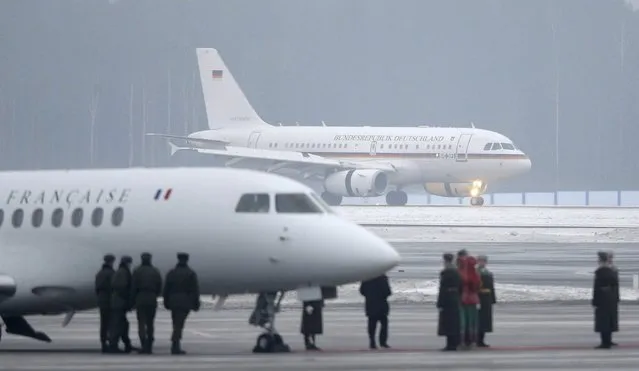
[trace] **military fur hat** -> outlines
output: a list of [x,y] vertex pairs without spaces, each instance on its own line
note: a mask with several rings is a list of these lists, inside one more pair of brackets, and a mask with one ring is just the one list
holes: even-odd
[[608,259],[608,253],[607,253],[603,251],[599,251],[597,254],[599,263],[600,262],[606,262]]
[[133,261],[132,257],[127,255],[125,255],[121,257],[121,263],[126,264],[132,263]]
[[177,259],[180,261],[187,261],[189,258],[189,254],[187,253],[181,252],[177,254]]
[[116,258],[115,257],[113,254],[108,254],[104,255],[103,259],[105,263],[109,263],[109,264],[114,262]]

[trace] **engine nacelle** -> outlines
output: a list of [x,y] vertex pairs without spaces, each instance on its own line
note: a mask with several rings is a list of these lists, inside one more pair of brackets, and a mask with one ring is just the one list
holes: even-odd
[[15,280],[11,277],[7,275],[0,274],[0,301],[7,299],[15,295],[17,287]]
[[477,197],[482,195],[486,191],[487,185],[479,180],[471,183],[428,183],[424,185],[424,189],[431,194],[444,197]]
[[380,170],[374,169],[355,169],[333,173],[327,176],[324,182],[325,190],[331,194],[348,197],[376,197],[384,194],[388,185],[388,178],[387,174]]

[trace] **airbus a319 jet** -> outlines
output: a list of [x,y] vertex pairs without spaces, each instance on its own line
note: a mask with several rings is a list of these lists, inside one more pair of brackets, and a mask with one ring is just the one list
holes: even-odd
[[[226,66],[217,50],[210,48],[196,49],[209,129],[182,136],[158,133],[147,134],[167,138],[171,146],[171,154],[195,153],[222,158],[224,166],[248,168],[279,173],[302,181],[322,183],[324,191],[320,196],[330,205],[340,205],[344,197],[374,197],[386,194],[387,205],[400,206],[407,204],[408,197],[403,187],[421,184],[428,193],[446,197],[471,197],[471,205],[482,206],[487,184],[529,172],[532,160],[507,137],[496,132],[476,128],[446,127],[276,126],[266,123],[256,112]],[[181,140],[184,144],[175,144],[171,140]]]

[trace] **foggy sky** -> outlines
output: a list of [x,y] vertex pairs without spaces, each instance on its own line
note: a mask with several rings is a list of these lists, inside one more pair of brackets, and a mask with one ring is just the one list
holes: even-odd
[[[8,0],[0,2],[0,165],[5,169],[120,167],[129,166],[129,120],[133,120],[133,165],[167,164],[168,148],[163,140],[147,139],[147,150],[142,149],[143,112],[142,95],[144,90],[148,131],[184,134],[207,127],[195,59],[195,47],[216,47],[260,115],[271,123],[319,125],[323,119],[329,125],[412,126],[416,125],[475,126],[506,134],[533,159],[531,174],[490,186],[491,190],[543,191],[556,189],[639,189],[639,164],[633,151],[639,132],[639,16],[622,0],[260,0],[202,0],[198,1],[132,0]],[[92,98],[96,104],[93,164],[89,151]],[[555,152],[557,117],[559,125],[559,155]],[[129,114],[131,84],[134,92],[132,118]]]

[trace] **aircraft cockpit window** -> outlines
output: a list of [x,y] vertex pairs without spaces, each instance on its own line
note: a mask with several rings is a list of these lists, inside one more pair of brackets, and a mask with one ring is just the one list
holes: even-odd
[[73,210],[71,217],[71,222],[74,227],[78,227],[81,226],[83,218],[83,209],[81,208],[77,208]]
[[97,227],[101,225],[102,224],[104,212],[102,208],[98,207],[93,210],[91,217],[91,221],[93,226]]
[[24,213],[23,209],[16,209],[13,213],[12,217],[12,221],[13,227],[18,228],[20,228],[23,222],[24,218]]
[[493,143],[492,148],[492,150],[498,150],[502,148],[500,144],[501,143]]
[[293,194],[275,194],[275,201],[276,211],[279,213],[323,213],[322,208],[315,203],[309,196],[303,193],[297,193]]
[[245,194],[241,196],[235,210],[236,212],[251,213],[268,213],[270,206],[270,199],[269,194]]
[[515,148],[512,144],[508,143],[501,143],[502,148],[508,150],[514,150]]
[[59,208],[56,208],[53,212],[51,218],[51,222],[54,227],[60,227],[62,223],[63,219],[64,213],[63,209]]
[[113,210],[112,216],[111,214],[111,219],[113,226],[117,226],[116,227],[121,225],[123,221],[123,214],[124,212],[122,207],[118,207]]
[[484,148],[484,152],[485,151],[491,150],[492,146],[492,143],[487,143]]
[[42,225],[43,221],[43,209],[39,208],[35,210],[34,210],[32,214],[32,226],[36,228],[38,228]]

